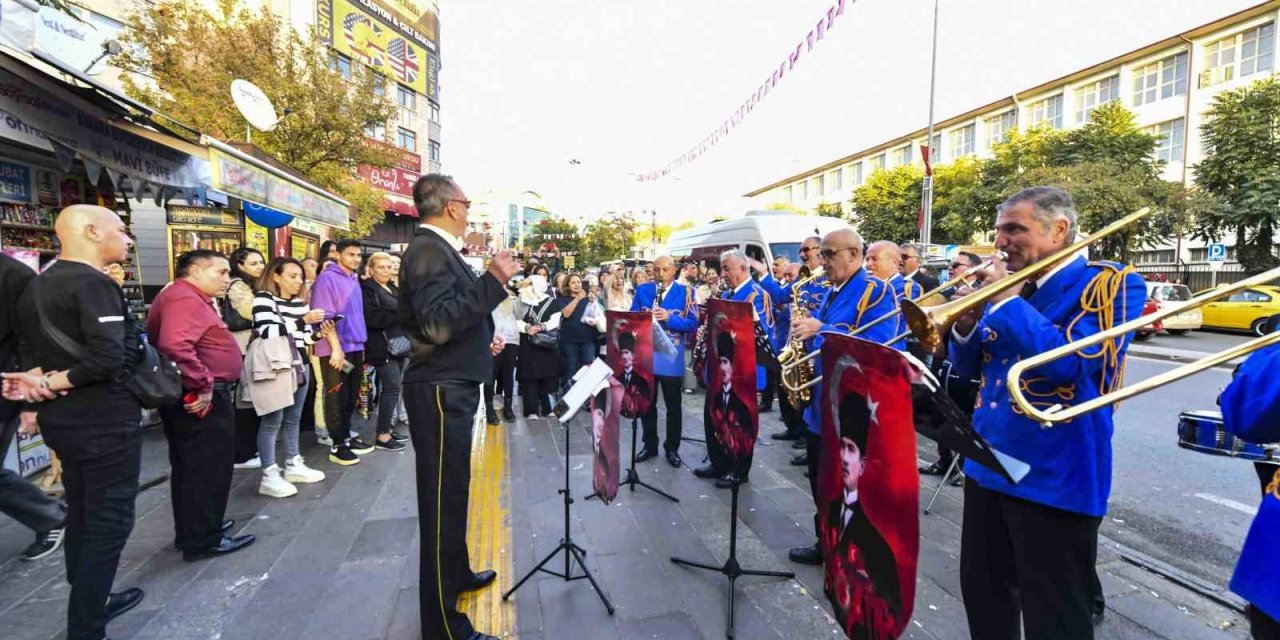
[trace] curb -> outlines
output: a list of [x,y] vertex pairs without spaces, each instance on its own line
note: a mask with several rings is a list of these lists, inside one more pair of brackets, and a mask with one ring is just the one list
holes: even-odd
[[[1214,354],[1201,351],[1182,351],[1158,347],[1152,347],[1131,343],[1126,354],[1133,356],[1155,360],[1184,364],[1189,363]],[[1214,367],[1212,368],[1230,371],[1242,360],[1238,359]]]

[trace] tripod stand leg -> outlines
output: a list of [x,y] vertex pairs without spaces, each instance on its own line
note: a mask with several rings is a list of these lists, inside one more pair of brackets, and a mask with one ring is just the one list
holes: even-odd
[[561,551],[566,546],[562,543],[524,576],[509,590],[502,595],[502,599],[505,601],[526,582],[539,571]]
[[925,515],[929,514],[934,503],[947,483],[955,472],[960,458],[959,456],[954,456],[953,459],[946,472],[942,477],[933,495],[924,510]]
[[729,640],[733,640],[735,632],[735,606],[736,576],[730,576],[729,581],[728,607],[727,620],[727,630],[726,635]]
[[609,614],[613,615],[615,611],[613,606],[595,579],[593,575],[587,567],[582,557],[585,552],[570,542],[568,548],[568,552],[572,554],[582,569],[585,576],[589,581],[592,586],[605,606]]

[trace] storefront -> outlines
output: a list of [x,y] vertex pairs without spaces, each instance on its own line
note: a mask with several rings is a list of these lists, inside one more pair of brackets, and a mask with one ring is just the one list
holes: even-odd
[[199,249],[213,250],[228,256],[240,247],[247,244],[242,212],[227,208],[203,207],[169,204],[166,209],[167,217],[169,266],[170,279],[174,278],[177,257],[186,252]]

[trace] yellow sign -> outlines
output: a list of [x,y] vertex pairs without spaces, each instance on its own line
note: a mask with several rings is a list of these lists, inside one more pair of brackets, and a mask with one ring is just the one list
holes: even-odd
[[245,224],[245,246],[255,249],[264,255],[269,255],[269,233],[268,229],[257,224],[246,217]]
[[[394,26],[385,21],[386,11],[378,11],[364,0],[317,0],[319,32],[332,48],[380,71],[390,78],[432,98],[436,96],[438,59],[436,54],[428,49],[429,40],[417,31]],[[371,15],[371,11],[384,16]]]
[[564,261],[565,269],[569,270],[573,270],[576,265],[576,256],[571,254],[570,255],[566,255]]

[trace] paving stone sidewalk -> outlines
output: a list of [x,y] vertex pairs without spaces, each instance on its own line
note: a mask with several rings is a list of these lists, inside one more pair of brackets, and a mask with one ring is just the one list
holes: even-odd
[[[240,533],[256,533],[260,540],[246,552],[189,565],[171,548],[173,531],[167,482],[144,491],[137,501],[138,522],[126,549],[116,586],[145,588],[147,600],[108,628],[113,638],[238,640],[243,639],[407,640],[420,638],[417,615],[418,543],[412,450],[399,453],[377,452],[350,469],[318,462],[330,477],[325,483],[301,486],[298,497],[279,501],[256,495],[258,472],[237,470],[228,513]],[[688,468],[701,462],[704,446],[687,441],[681,448],[687,467],[675,470],[660,458],[639,465],[641,478],[681,498],[678,505],[640,487],[634,494],[624,489],[611,506],[580,499],[590,491],[590,450],[584,422],[571,431],[570,474],[575,499],[571,527],[575,541],[588,551],[587,563],[615,605],[617,615],[609,616],[589,584],[538,573],[512,597],[516,637],[525,640],[612,638],[627,640],[723,639],[727,599],[725,581],[720,575],[672,565],[670,555],[719,565],[728,553],[729,493],[693,476]],[[767,435],[779,429],[776,412],[763,414],[755,467],[740,499],[738,554],[744,567],[795,572],[798,579],[740,578],[736,606],[738,639],[841,638],[821,593],[821,570],[787,562],[786,549],[812,541],[812,503],[802,468],[789,465],[790,443],[773,443]],[[1125,561],[1105,545],[1098,561],[1109,609],[1097,637],[1109,640],[1247,638],[1247,625],[1237,613]],[[509,495],[513,567],[497,567],[516,580],[560,542],[565,428],[544,418],[491,429],[489,437],[505,436],[509,449]],[[68,591],[60,557],[25,563],[16,557],[32,538],[28,530],[0,515],[0,636],[7,640],[48,640],[61,637]],[[929,515],[921,517],[921,550],[915,615],[905,638],[968,639],[958,577],[961,492],[947,487]],[[167,450],[159,428],[146,432],[143,481],[167,473]],[[701,437],[701,396],[686,396],[685,434]],[[304,455],[316,462],[324,457],[306,433]],[[935,480],[927,477],[921,486],[921,504],[932,494]],[[921,441],[920,455],[930,457],[933,443]],[[623,451],[629,455],[630,436],[625,429]]]

